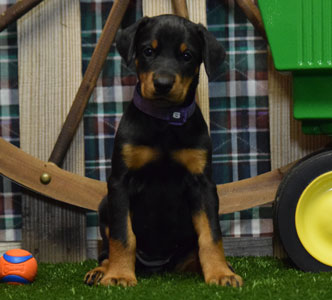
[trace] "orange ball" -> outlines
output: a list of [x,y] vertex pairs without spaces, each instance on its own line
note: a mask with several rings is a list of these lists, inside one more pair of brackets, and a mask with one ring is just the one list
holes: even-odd
[[17,284],[15,285],[25,284],[33,282],[37,274],[38,265],[36,260],[31,253],[25,250],[21,249],[13,249],[6,252],[0,259],[0,282],[11,284]]

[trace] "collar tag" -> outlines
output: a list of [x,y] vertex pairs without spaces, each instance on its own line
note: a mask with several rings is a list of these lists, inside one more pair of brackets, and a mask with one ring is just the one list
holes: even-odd
[[173,112],[173,115],[172,115],[174,119],[180,119],[181,117],[181,112]]
[[187,116],[186,112],[182,112],[176,111],[171,114],[170,113],[169,123],[173,125],[182,125],[186,122],[187,118]]

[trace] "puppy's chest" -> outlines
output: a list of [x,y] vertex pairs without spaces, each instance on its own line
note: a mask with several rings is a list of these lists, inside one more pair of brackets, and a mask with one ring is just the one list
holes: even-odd
[[172,149],[167,147],[140,145],[127,143],[123,145],[121,152],[122,158],[127,168],[131,171],[139,171],[148,168],[152,168],[158,171],[166,171],[176,166],[185,170],[194,175],[198,175],[203,173],[206,167],[208,160],[208,153],[206,149],[195,148],[191,147],[181,147]]

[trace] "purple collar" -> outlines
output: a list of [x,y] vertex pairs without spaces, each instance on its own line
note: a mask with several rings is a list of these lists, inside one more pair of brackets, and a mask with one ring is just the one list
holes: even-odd
[[169,124],[174,125],[180,126],[186,123],[186,122],[193,114],[195,110],[196,106],[195,98],[189,105],[185,107],[178,107],[164,108],[153,106],[150,101],[145,99],[141,97],[138,91],[138,86],[135,89],[133,101],[134,105],[141,111],[150,116],[167,121]]

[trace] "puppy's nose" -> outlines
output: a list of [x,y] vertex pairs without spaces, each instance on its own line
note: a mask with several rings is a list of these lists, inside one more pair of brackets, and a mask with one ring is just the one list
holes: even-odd
[[175,81],[175,77],[169,74],[154,74],[153,79],[154,86],[157,94],[167,94],[172,88]]

